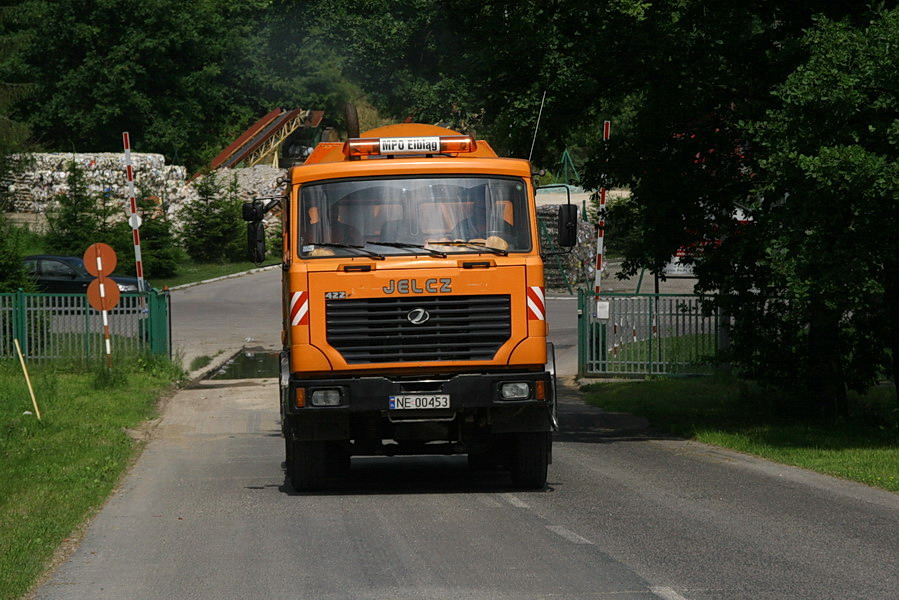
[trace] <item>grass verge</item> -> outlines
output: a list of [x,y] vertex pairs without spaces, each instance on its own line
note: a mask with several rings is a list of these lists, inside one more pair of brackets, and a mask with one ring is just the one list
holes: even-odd
[[627,412],[647,418],[656,430],[754,455],[774,461],[860,482],[899,493],[899,409],[896,405],[893,388],[878,388],[864,396],[852,395],[852,419],[839,422],[808,417],[794,398],[772,392],[750,383],[727,377],[718,377],[594,383],[581,388],[587,402],[611,412]]
[[36,419],[24,377],[17,361],[0,360],[0,470],[4,480],[0,490],[0,600],[22,597],[45,571],[58,547],[66,541],[84,520],[101,507],[138,451],[141,443],[128,433],[156,415],[158,400],[182,374],[167,359],[139,356],[129,361],[134,366],[128,371],[100,366],[92,370],[83,366],[40,366],[29,370],[42,420]]
[[213,358],[207,355],[203,355],[194,358],[191,363],[188,370],[192,372],[203,368],[209,365]]
[[[178,275],[170,278],[151,278],[151,284],[156,288],[162,289],[165,285],[170,288],[179,285],[198,282],[247,271],[259,267],[253,263],[248,261],[235,263],[184,263],[178,266]],[[273,263],[266,263],[266,266]]]

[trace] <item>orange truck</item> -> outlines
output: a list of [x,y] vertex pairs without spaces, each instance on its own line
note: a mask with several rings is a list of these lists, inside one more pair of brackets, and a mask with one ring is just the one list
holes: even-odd
[[[348,141],[318,143],[304,164],[291,168],[284,198],[254,200],[243,205],[251,257],[260,263],[265,255],[263,215],[280,205],[283,237],[282,340],[280,367],[280,405],[288,477],[295,490],[319,490],[350,468],[351,456],[466,454],[471,469],[509,469],[514,484],[528,489],[545,487],[554,431],[557,427],[553,346],[548,342],[543,267],[530,162],[498,156],[487,142],[441,127],[419,124],[399,124],[374,129]],[[559,210],[559,246],[573,246],[578,209],[569,203]]]

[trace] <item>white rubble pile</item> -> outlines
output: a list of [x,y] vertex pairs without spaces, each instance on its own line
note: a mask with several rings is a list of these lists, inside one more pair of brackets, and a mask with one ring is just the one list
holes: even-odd
[[[7,190],[12,200],[10,208],[13,212],[40,215],[45,214],[55,197],[68,191],[68,167],[74,161],[84,172],[89,193],[107,193],[123,202],[123,210],[128,198],[125,153],[38,153],[29,155],[26,169],[11,180],[0,182]],[[162,154],[131,153],[135,185],[138,191],[142,188],[159,197],[169,216],[176,220],[181,206],[198,198],[194,186],[199,179],[189,180],[186,168],[182,166],[166,165]],[[230,184],[232,176],[236,174],[241,197],[247,199],[279,195],[284,189],[284,183],[278,181],[286,175],[286,170],[267,166],[257,166],[249,168],[221,169],[215,173],[222,188]]]
[[[68,191],[68,166],[74,162],[83,169],[89,191],[95,193],[108,192],[112,197],[121,198],[124,204],[128,197],[124,153],[37,153],[29,155],[28,166],[10,182],[4,182],[13,200],[12,209],[16,212],[43,214],[55,197]],[[135,184],[144,186],[163,199],[173,198],[179,195],[186,180],[186,168],[179,166],[168,166],[164,164],[164,157],[159,154],[132,153]]]
[[230,183],[232,175],[236,174],[241,197],[245,200],[251,200],[255,198],[281,196],[286,188],[286,180],[287,170],[265,165],[258,165],[253,167],[233,169],[220,169],[216,171],[217,177],[220,182],[226,184]]

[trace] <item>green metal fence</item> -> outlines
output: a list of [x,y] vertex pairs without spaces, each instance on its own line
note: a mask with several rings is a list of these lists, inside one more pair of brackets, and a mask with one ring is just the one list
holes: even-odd
[[[0,357],[15,357],[14,340],[18,340],[24,356],[31,359],[79,358],[89,359],[105,354],[102,314],[90,307],[84,294],[48,294],[19,292],[0,294]],[[107,315],[113,354],[149,351],[154,354],[171,355],[170,296],[167,291],[154,290],[147,294],[122,294],[118,305]]]
[[580,376],[593,376],[638,377],[656,374],[694,374],[710,372],[712,361],[717,357],[722,339],[719,335],[719,321],[717,315],[703,315],[698,297],[690,295],[654,294],[626,294],[604,293],[601,300],[609,303],[609,319],[598,319],[595,314],[595,297],[590,291],[579,290],[579,350],[578,371]]

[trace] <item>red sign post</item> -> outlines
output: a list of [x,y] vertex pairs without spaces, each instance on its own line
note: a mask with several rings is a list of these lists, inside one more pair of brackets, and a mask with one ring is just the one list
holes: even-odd
[[[602,174],[603,181],[600,191],[600,199],[598,225],[596,231],[597,235],[596,242],[596,255],[594,291],[595,312],[594,316],[599,319],[609,319],[609,302],[600,300],[601,284],[601,278],[604,267],[603,256],[604,258],[604,239],[606,198],[605,173]],[[603,141],[608,142],[610,135],[611,126],[610,121],[604,121],[603,130]]]

